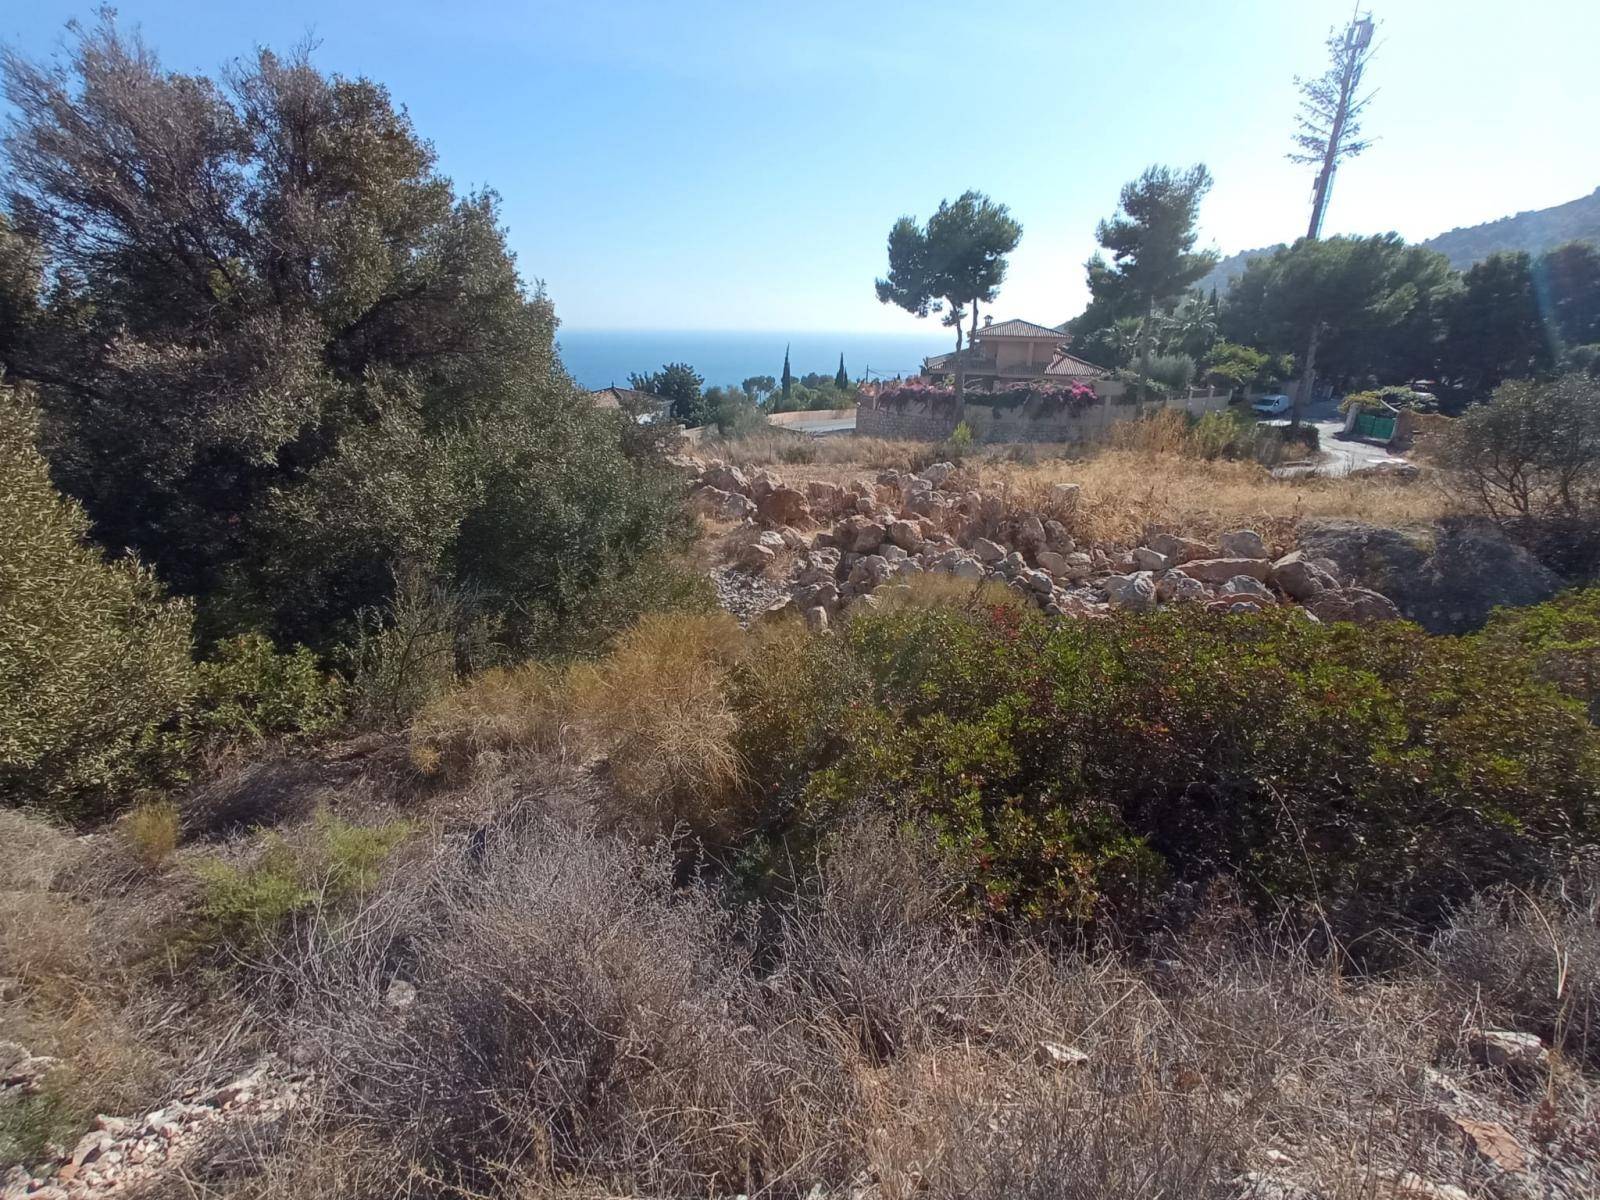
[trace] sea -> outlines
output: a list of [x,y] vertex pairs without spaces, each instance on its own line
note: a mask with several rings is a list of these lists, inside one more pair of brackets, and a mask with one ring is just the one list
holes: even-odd
[[707,386],[738,384],[745,378],[762,375],[781,376],[786,345],[789,349],[792,373],[798,378],[808,373],[835,374],[842,353],[848,375],[854,380],[915,375],[925,357],[953,349],[954,334],[930,331],[928,335],[916,334],[841,332],[668,331],[560,329],[557,338],[560,355],[569,373],[583,387],[627,386],[629,375],[660,369],[665,363],[686,362],[702,376]]

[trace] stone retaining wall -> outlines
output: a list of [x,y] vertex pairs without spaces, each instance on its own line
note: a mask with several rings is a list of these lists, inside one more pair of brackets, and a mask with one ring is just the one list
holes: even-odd
[[[1219,392],[1142,405],[1112,402],[1099,402],[1078,415],[1038,418],[1024,415],[1020,409],[995,409],[969,403],[965,417],[976,441],[988,443],[1031,442],[1058,443],[1089,443],[1102,439],[1113,423],[1156,413],[1167,407],[1180,408],[1194,415],[1227,408],[1228,396]],[[935,414],[921,408],[908,406],[904,411],[861,404],[857,411],[856,435],[889,439],[937,442],[947,440],[960,422],[956,416]]]

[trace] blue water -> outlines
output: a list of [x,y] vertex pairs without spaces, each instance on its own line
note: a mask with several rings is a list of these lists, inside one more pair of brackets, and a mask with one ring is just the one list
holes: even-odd
[[842,351],[850,378],[859,380],[870,367],[873,377],[916,374],[924,357],[953,349],[954,336],[936,328],[927,334],[799,333],[793,334],[741,331],[559,330],[557,340],[562,359],[569,373],[584,387],[627,386],[629,374],[655,370],[670,362],[687,362],[704,377],[707,386],[734,384],[755,375],[781,376],[786,342],[790,347],[791,367],[796,378],[810,372],[834,374]]

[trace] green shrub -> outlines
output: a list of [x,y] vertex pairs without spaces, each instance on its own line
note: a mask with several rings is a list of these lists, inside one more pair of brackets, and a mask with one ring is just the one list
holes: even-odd
[[410,821],[396,821],[371,828],[352,824],[321,810],[310,825],[291,838],[272,830],[263,835],[263,848],[243,867],[215,859],[201,864],[197,869],[201,884],[199,922],[192,932],[196,945],[248,944],[274,931],[296,914],[367,893],[377,882],[381,868],[397,847],[415,831]]
[[273,735],[306,736],[324,732],[338,723],[343,713],[342,681],[320,670],[316,656],[303,645],[288,653],[277,653],[270,639],[259,633],[242,634],[220,644],[212,657],[197,666],[196,724],[222,736],[260,739]]
[[[1318,909],[1346,937],[1439,923],[1452,905],[1485,885],[1539,881],[1554,858],[1594,838],[1600,789],[1600,739],[1578,708],[1541,679],[1526,654],[1482,641],[1433,638],[1406,623],[1366,629],[1312,623],[1293,610],[1248,618],[1174,610],[1152,616],[1049,623],[1026,608],[971,604],[899,608],[857,616],[814,674],[791,651],[752,656],[740,694],[747,751],[773,763],[762,786],[822,829],[862,804],[931,823],[947,853],[977,876],[979,906],[1032,918],[1081,920],[1142,912],[1172,884],[1191,890],[1226,875],[1264,911]],[[781,803],[770,812],[775,826],[789,818]]]
[[1541,605],[1497,610],[1477,637],[1499,648],[1528,657],[1536,673],[1588,708],[1591,719],[1600,722],[1600,587],[1571,591]]
[[13,803],[33,803],[75,819],[104,816],[139,788],[169,780],[181,767],[184,748],[179,725],[192,691],[189,609],[166,598],[152,576],[132,559],[108,563],[87,541],[88,523],[80,506],[56,493],[34,444],[35,416],[30,404],[12,390],[0,389],[0,578],[0,794]]

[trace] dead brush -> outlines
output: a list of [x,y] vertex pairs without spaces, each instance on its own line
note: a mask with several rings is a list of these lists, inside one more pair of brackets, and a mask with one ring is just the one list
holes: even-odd
[[1600,1063],[1600,864],[1589,862],[1573,868],[1566,877],[1540,895],[1511,890],[1476,897],[1435,941],[1430,960],[1440,990],[1450,1003],[1482,1008],[1486,1021],[1537,1034],[1581,1062]]
[[564,673],[560,668],[539,662],[528,662],[512,667],[488,669],[425,706],[411,724],[412,761],[428,773],[459,774],[486,752],[560,759],[570,724]]
[[725,695],[727,677],[746,649],[744,635],[730,615],[663,615],[647,617],[623,636],[607,659],[572,668],[566,684],[573,718],[589,751],[604,757],[609,775],[620,794],[624,820],[646,831],[672,829],[680,820],[699,833],[727,833],[738,815],[728,806],[744,773],[734,742],[738,721]]

